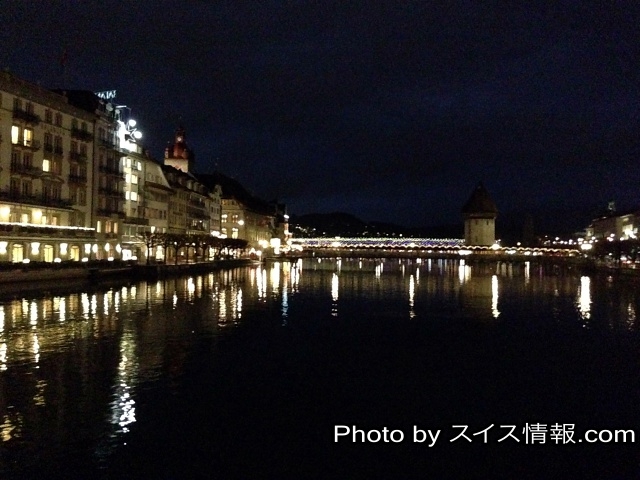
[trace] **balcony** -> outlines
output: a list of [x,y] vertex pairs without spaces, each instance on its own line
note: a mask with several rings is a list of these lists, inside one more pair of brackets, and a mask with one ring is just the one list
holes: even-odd
[[71,184],[86,184],[87,182],[87,178],[86,176],[70,174],[68,177],[68,182]]
[[123,223],[128,224],[143,225],[147,225],[149,224],[149,220],[145,218],[133,217],[128,216],[124,219]]
[[5,190],[0,190],[0,199],[10,202],[31,205],[52,207],[55,208],[68,209],[71,207],[71,203],[68,199],[56,198],[41,194],[26,194],[19,191]]
[[117,215],[122,218],[125,218],[125,213],[123,210],[112,208],[102,208],[97,210],[97,214],[100,216],[106,216],[108,217],[113,215]]
[[78,152],[71,151],[70,153],[69,151],[69,160],[72,161],[84,163],[87,162],[87,155],[86,153]]
[[119,144],[120,143],[115,141],[111,139],[100,138],[98,142],[99,147],[108,149],[113,150],[121,154],[121,156],[123,156],[127,153],[121,151]]
[[200,210],[192,208],[188,208],[187,211],[187,215],[192,218],[201,219],[209,219],[210,217],[209,213],[208,212],[204,210]]
[[123,180],[124,178],[124,174],[120,169],[119,167],[118,167],[103,165],[99,166],[99,172],[105,174],[109,176],[117,177],[118,179]]
[[28,236],[30,237],[61,238],[95,239],[94,229],[90,228],[55,226],[39,226],[31,224],[24,224],[0,222],[0,234],[4,236],[14,236],[21,237]]
[[98,192],[102,195],[120,198],[124,198],[124,192],[116,188],[112,187],[99,187]]
[[41,144],[40,141],[36,140],[30,140],[20,139],[18,143],[13,143],[12,146],[16,148],[26,149],[30,150],[35,151],[39,150],[41,148]]
[[20,120],[32,124],[38,124],[41,120],[39,116],[33,113],[20,109],[15,109],[14,107],[13,114],[13,119]]
[[72,137],[84,142],[88,142],[93,141],[93,134],[85,130],[83,130],[76,128],[72,128],[71,131],[71,135]]
[[26,164],[14,162],[12,162],[10,168],[11,173],[31,176],[34,177],[38,177],[42,175],[42,169],[34,166],[30,164]]

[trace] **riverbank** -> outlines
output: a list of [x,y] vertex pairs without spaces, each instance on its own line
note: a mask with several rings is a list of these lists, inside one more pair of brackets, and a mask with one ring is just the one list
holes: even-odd
[[151,280],[189,274],[205,273],[216,270],[254,265],[260,263],[254,260],[241,258],[243,259],[229,259],[207,262],[171,265],[161,264],[149,265],[118,261],[109,262],[99,261],[80,263],[75,262],[63,263],[48,263],[10,264],[0,267],[0,292],[41,289],[50,290],[54,288],[106,280]]

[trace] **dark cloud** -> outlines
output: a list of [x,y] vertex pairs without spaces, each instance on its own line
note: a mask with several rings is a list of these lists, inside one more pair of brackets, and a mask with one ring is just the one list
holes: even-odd
[[[118,101],[131,107],[145,133],[146,144],[158,158],[181,117],[202,172],[217,168],[237,178],[259,195],[287,200],[293,212],[344,210],[369,218],[418,225],[459,222],[459,208],[477,181],[485,181],[502,211],[552,207],[590,208],[609,199],[637,205],[640,86],[639,6],[633,2],[602,3],[579,2],[445,2],[441,5],[430,2],[218,2],[194,1],[114,2],[42,2],[35,9],[30,2],[8,1],[0,12],[2,49],[0,64],[43,86],[118,90]],[[69,52],[65,77],[59,62],[63,49]]]

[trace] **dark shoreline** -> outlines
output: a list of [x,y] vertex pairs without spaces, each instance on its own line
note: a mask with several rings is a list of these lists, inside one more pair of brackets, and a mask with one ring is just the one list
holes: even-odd
[[10,270],[0,271],[0,300],[11,300],[27,294],[34,296],[57,294],[63,295],[78,290],[86,290],[100,289],[106,286],[120,286],[144,280],[156,280],[190,274],[201,274],[226,269],[255,265],[260,262],[249,259],[231,259],[191,264],[167,265],[162,264],[148,265],[128,264],[124,262],[98,262],[79,265],[75,264],[34,265],[24,265]]

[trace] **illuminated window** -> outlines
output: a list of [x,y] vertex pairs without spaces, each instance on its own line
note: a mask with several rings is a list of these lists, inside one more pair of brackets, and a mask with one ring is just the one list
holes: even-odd
[[45,262],[53,262],[54,247],[51,245],[45,245],[43,248],[43,257]]
[[30,146],[32,145],[33,137],[33,130],[29,129],[24,129],[24,134],[23,132],[24,138],[24,145],[26,146]]
[[133,191],[131,193],[131,200],[133,201],[137,201],[138,199],[138,197],[137,192]]
[[50,171],[51,167],[51,162],[45,158],[46,159],[42,160],[42,170],[43,172],[47,172]]
[[238,237],[238,229],[236,228],[232,228],[232,238],[237,239]]
[[125,179],[126,183],[131,183],[131,174],[127,173],[126,175],[125,173]]
[[96,223],[96,231],[97,233],[101,233],[101,222],[99,219]]
[[136,175],[131,175],[131,183],[134,184],[138,184],[138,176]]
[[138,161],[137,164],[137,170],[140,171],[142,170],[142,165],[140,161]]
[[17,126],[13,125],[11,129],[11,136],[12,142],[13,144],[17,144],[19,143],[20,133],[20,128]]
[[24,249],[23,245],[19,244],[14,244],[12,248],[12,262],[22,262],[24,253]]
[[131,198],[131,193],[130,191],[126,191],[125,194],[125,198],[126,200],[130,200]]

